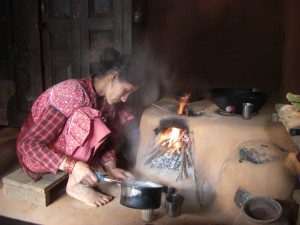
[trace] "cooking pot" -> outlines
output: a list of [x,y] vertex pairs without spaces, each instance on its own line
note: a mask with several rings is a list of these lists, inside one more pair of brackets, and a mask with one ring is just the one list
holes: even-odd
[[120,203],[127,207],[139,209],[155,209],[160,207],[161,201],[161,197],[163,186],[159,184],[154,183],[150,181],[132,180],[127,180],[121,181],[108,178],[104,177],[99,171],[95,171],[99,181],[103,181],[113,183],[119,183],[121,186],[121,192]]
[[226,107],[231,106],[235,107],[234,108],[234,113],[239,114],[243,113],[242,112],[242,107],[243,103],[252,103],[253,105],[253,111],[251,112],[255,113],[259,111],[269,98],[269,95],[256,89],[257,88],[211,88],[209,90],[212,96],[212,98],[215,104],[221,109],[226,111]]
[[132,208],[143,209],[155,209],[160,207],[161,202],[162,186],[158,184],[148,181],[129,180],[127,181],[123,181],[121,184],[121,194],[120,203],[125,206]]

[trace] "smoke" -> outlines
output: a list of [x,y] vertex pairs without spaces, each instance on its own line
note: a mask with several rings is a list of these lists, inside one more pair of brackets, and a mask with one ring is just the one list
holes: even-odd
[[137,76],[139,76],[141,80],[141,84],[139,88],[131,97],[133,98],[132,102],[134,103],[133,108],[133,112],[135,120],[130,122],[123,132],[123,137],[122,144],[126,151],[123,155],[127,164],[126,166],[128,170],[133,170],[135,163],[140,140],[139,125],[142,114],[145,108],[147,108],[157,101],[168,92],[172,91],[173,83],[173,78],[172,73],[166,61],[160,58],[156,57],[152,54],[146,51],[145,50],[145,46],[140,45],[140,50],[135,52],[135,60]]
[[[134,110],[135,117],[139,121],[144,110],[163,97],[172,94],[176,91],[181,91],[182,87],[201,91],[202,89],[206,91],[208,86],[208,80],[215,74],[219,74],[219,68],[214,61],[218,55],[218,46],[222,44],[219,40],[219,33],[211,38],[211,33],[215,26],[220,23],[225,9],[228,8],[228,4],[232,5],[233,1],[229,0],[198,1],[194,0],[187,2],[180,0],[167,0],[165,1],[149,1],[148,14],[146,26],[140,34],[138,27],[137,32],[138,36],[133,43],[133,54],[137,69],[137,74],[140,78],[142,83],[139,89],[133,94]],[[138,139],[130,137],[132,147],[130,154],[135,157],[137,150],[136,148]]]
[[172,90],[175,75],[174,77],[170,68],[170,64],[163,58],[159,58],[152,52],[148,51],[144,51],[144,49],[141,45],[140,51],[136,54],[135,60],[137,65],[137,74],[141,80],[141,86],[135,94],[136,101],[134,102],[137,104],[141,111],[148,107],[152,104],[158,100],[163,96],[168,93]]

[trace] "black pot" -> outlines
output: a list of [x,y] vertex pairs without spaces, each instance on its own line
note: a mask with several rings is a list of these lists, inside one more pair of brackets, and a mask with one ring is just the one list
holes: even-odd
[[269,95],[258,90],[254,88],[213,88],[209,90],[212,96],[212,98],[215,104],[221,109],[226,111],[226,107],[229,106],[233,106],[235,109],[234,113],[239,114],[243,113],[242,112],[242,107],[243,103],[252,103],[253,105],[253,113],[254,113],[258,112],[261,108],[267,101],[269,99]]
[[121,186],[121,194],[120,203],[125,206],[127,207],[139,209],[156,209],[160,207],[162,190],[163,186],[162,185],[147,181],[127,180],[129,181],[122,181]]

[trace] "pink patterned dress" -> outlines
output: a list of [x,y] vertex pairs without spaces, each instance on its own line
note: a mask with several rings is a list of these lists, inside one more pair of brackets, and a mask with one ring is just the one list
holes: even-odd
[[109,105],[104,97],[97,99],[97,96],[92,86],[92,78],[83,78],[81,79],[73,79],[64,81],[49,88],[42,94],[38,98],[33,105],[30,115],[21,128],[17,143],[17,152],[20,163],[25,171],[33,178],[37,180],[45,173],[57,173],[59,166],[67,156],[86,162],[90,162],[96,155],[99,156],[99,162],[102,166],[106,161],[112,160],[116,160],[116,139],[121,129],[125,123],[133,118],[131,114],[127,111],[122,103],[118,103],[114,105]]

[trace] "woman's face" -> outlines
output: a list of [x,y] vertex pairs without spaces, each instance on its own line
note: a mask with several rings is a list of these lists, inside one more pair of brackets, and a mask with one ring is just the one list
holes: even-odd
[[126,102],[127,99],[130,94],[137,90],[138,87],[135,86],[125,81],[121,80],[117,77],[113,77],[115,78],[110,82],[108,84],[106,88],[106,94],[105,94],[107,101],[110,105],[120,102]]

